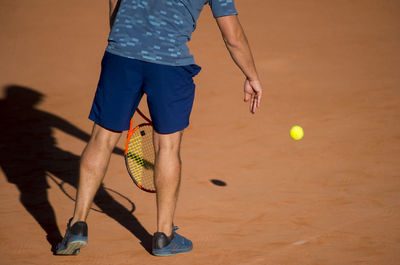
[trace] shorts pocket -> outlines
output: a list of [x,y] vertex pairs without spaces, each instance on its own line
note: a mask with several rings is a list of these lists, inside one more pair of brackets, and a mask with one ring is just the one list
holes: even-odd
[[193,77],[195,76],[201,71],[201,67],[199,65],[195,64],[189,64],[191,65],[178,66],[180,67],[190,74],[192,78]]

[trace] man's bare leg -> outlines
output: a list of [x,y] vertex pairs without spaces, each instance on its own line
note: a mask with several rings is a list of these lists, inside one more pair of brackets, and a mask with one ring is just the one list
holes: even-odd
[[181,170],[180,147],[182,131],[170,134],[159,134],[154,131],[154,144],[156,157],[155,162],[155,183],[157,191],[156,197],[157,203],[157,231],[165,233],[167,236],[171,235],[173,221],[180,184]]
[[108,166],[111,154],[122,133],[108,130],[96,124],[95,124],[93,128],[91,137],[81,156],[80,169],[79,183],[77,192],[77,196],[73,218],[71,222],[71,225],[78,221],[86,221],[89,211],[95,195],[103,179]]

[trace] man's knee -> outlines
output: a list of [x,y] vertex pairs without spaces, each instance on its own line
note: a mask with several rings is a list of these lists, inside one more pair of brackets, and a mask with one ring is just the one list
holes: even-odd
[[160,134],[156,132],[154,132],[154,145],[156,154],[160,154],[158,153],[163,152],[175,153],[179,155],[181,140],[183,131],[173,133],[169,134]]
[[94,142],[97,145],[105,148],[112,149],[114,148],[117,142],[121,135],[121,132],[115,131],[110,130],[100,126],[101,125],[95,124],[94,125],[90,141]]

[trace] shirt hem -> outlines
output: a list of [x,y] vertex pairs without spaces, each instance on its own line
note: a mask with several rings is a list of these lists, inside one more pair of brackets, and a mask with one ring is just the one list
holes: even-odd
[[214,18],[224,17],[225,16],[238,15],[238,12],[231,12],[233,13],[229,13],[219,14],[215,15]]
[[171,63],[160,61],[155,61],[147,59],[140,57],[127,56],[126,54],[122,53],[108,47],[107,46],[106,51],[112,54],[127,58],[132,59],[134,59],[151,63],[158,64],[173,66],[182,66],[186,65],[195,64],[195,63],[194,59],[188,60],[188,63],[182,63],[184,64],[176,63]]

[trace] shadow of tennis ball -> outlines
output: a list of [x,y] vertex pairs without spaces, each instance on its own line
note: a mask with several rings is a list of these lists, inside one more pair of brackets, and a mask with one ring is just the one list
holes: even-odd
[[215,185],[218,186],[225,186],[227,185],[226,182],[222,181],[223,180],[211,179],[210,182]]

